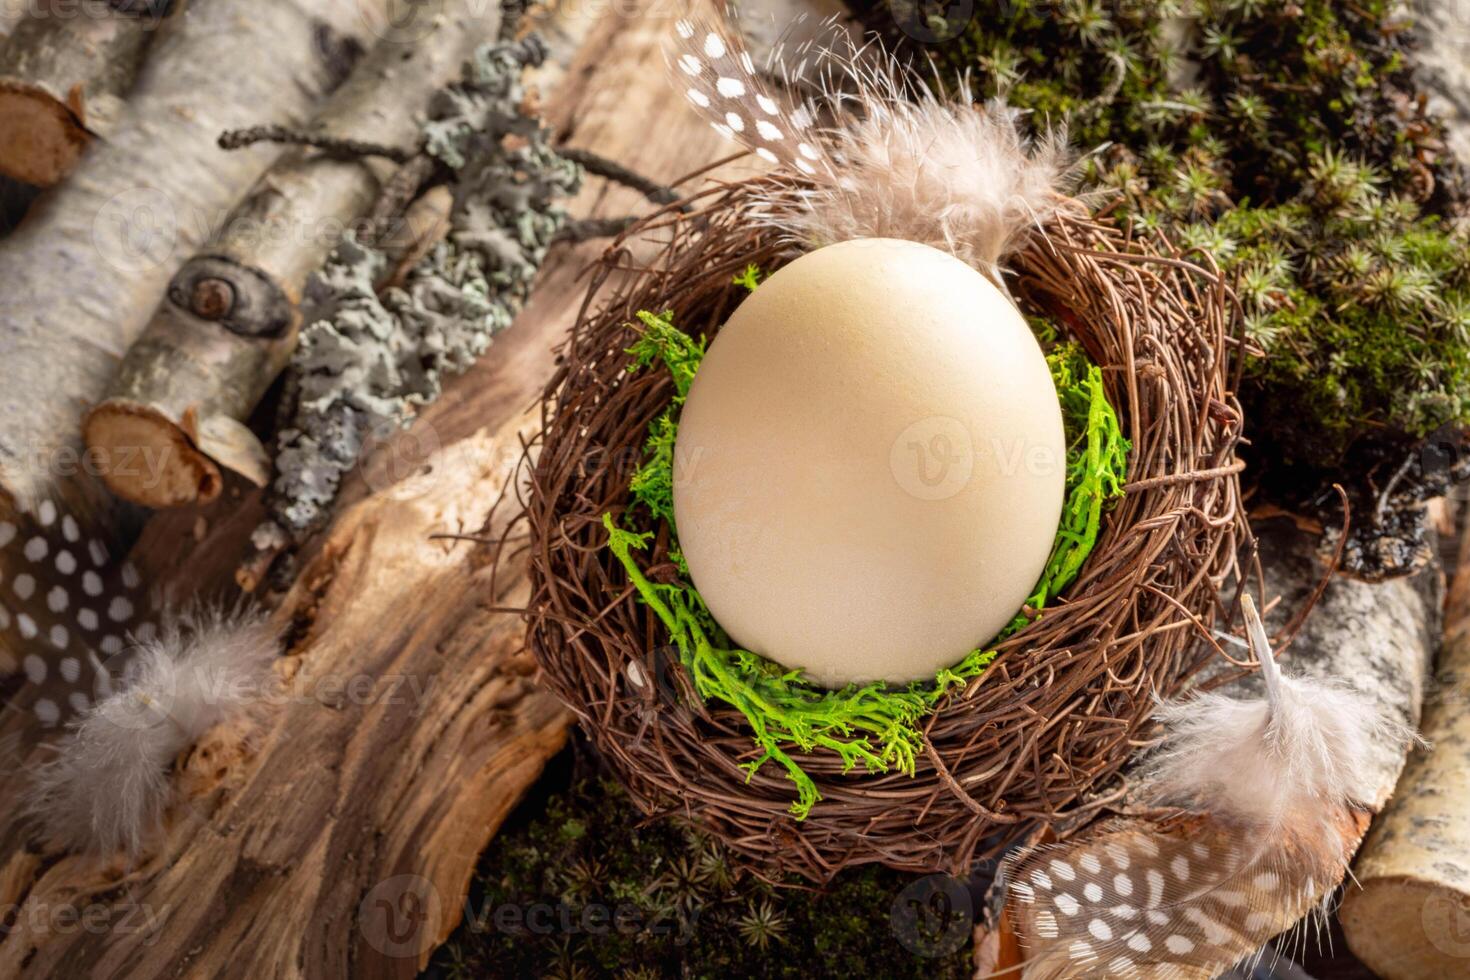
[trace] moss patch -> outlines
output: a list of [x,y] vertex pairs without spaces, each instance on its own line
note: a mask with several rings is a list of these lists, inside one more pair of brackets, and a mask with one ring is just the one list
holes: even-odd
[[491,845],[473,881],[464,924],[435,955],[425,976],[457,980],[486,977],[621,978],[689,977],[694,978],[854,976],[954,980],[971,975],[969,938],[973,917],[961,901],[942,920],[923,902],[922,877],[871,867],[845,871],[823,891],[775,887],[739,869],[718,842],[673,819],[645,823],[616,781],[586,777],[517,812]]
[[[1168,228],[1181,243],[1208,250],[1241,285],[1250,336],[1268,355],[1249,362],[1243,395],[1250,422],[1252,471],[1286,474],[1272,488],[1305,498],[1336,479],[1352,480],[1365,469],[1364,446],[1398,442],[1394,466],[1413,442],[1443,426],[1470,423],[1470,332],[1466,328],[1467,237],[1444,221],[1463,209],[1463,175],[1444,149],[1442,125],[1422,113],[1412,75],[1412,44],[1400,4],[1382,0],[1343,3],[1332,0],[980,0],[969,20],[935,31],[951,40],[918,50],[940,61],[942,78],[967,70],[983,96],[1001,95],[1049,123],[1066,122],[1078,147],[1106,147],[1085,160],[1085,183],[1121,196],[1120,218],[1146,228]],[[910,17],[900,3],[892,15],[876,4],[866,10],[871,27],[890,31]]]

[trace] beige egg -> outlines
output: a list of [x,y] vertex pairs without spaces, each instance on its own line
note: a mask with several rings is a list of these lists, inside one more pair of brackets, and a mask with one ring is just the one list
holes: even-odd
[[710,346],[682,411],[675,453],[674,498],[678,535],[694,583],[733,642],[833,688],[851,682],[926,680],[994,637],[1019,611],[1044,569],[1058,525],[1065,491],[1065,442],[1057,394],[1039,345],[1012,303],[981,274],[944,252],[911,242],[864,238],[806,253],[770,277],[737,308]]

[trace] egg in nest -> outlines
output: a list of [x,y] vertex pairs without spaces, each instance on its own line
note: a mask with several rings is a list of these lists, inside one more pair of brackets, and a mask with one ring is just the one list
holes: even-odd
[[892,239],[857,239],[808,252],[773,274],[738,307],[709,347],[682,409],[675,451],[674,502],[679,541],[695,586],[733,642],[832,688],[852,682],[928,680],[995,636],[1020,610],[1044,570],[1057,530],[1065,497],[1066,449],[1060,405],[1044,354],[1017,309],[991,281],[949,254],[925,245]]

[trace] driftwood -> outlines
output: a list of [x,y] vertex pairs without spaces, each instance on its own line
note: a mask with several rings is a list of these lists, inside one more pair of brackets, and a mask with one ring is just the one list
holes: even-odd
[[1430,747],[1416,755],[1401,777],[1394,800],[1372,829],[1354,871],[1362,888],[1349,888],[1343,904],[1342,923],[1349,946],[1375,973],[1389,980],[1428,980],[1463,975],[1470,967],[1470,797],[1470,642],[1470,537],[1462,540],[1458,566],[1446,604],[1444,643],[1422,726]]
[[32,14],[18,23],[0,48],[0,135],[0,173],[42,187],[50,187],[68,174],[94,136],[106,138],[114,132],[122,107],[158,23],[155,18],[122,12],[103,0],[36,0]]
[[[173,815],[167,847],[130,871],[56,854],[35,829],[21,826],[0,833],[0,909],[14,909],[0,933],[0,976],[413,976],[459,919],[474,863],[499,822],[564,738],[569,716],[530,677],[519,614],[498,608],[523,602],[524,565],[514,533],[493,576],[494,544],[428,537],[434,533],[477,535],[507,484],[530,421],[522,414],[542,385],[584,288],[579,273],[599,243],[553,249],[527,308],[482,362],[454,383],[413,428],[350,474],[344,512],[316,549],[302,554],[301,571],[280,612],[297,626],[281,670],[294,691],[247,750],[220,732],[185,756],[178,779],[194,803]],[[666,22],[575,4],[566,30],[590,34],[547,111],[548,122],[584,146],[667,181],[726,153],[720,137],[689,115],[660,72],[649,71]],[[227,489],[202,511],[163,511],[147,527],[133,557],[174,598],[227,584],[261,509],[258,494],[226,476]],[[646,206],[635,192],[591,182],[569,209],[578,216],[619,216]],[[60,930],[49,925],[69,909],[92,910],[99,928]],[[0,779],[0,813],[11,814],[24,780]],[[493,541],[516,504],[507,499],[486,530]],[[637,104],[654,125],[631,128],[622,109]],[[23,715],[0,716],[0,740]],[[364,677],[369,697],[352,693],[351,679]],[[442,448],[427,458],[411,449],[430,442]],[[375,696],[394,693],[408,703],[389,705]]]
[[79,412],[101,396],[120,358],[145,324],[175,269],[213,232],[239,195],[278,155],[268,147],[227,154],[214,145],[220,131],[253,120],[299,125],[322,94],[342,78],[340,59],[326,56],[381,20],[387,0],[321,0],[310,5],[257,3],[252,0],[209,0],[176,20],[158,37],[111,138],[95,143],[65,184],[53,189],[0,248],[0,356],[9,377],[29,381],[0,388],[0,490],[25,499],[81,468],[76,452]]
[[[259,179],[214,238],[179,269],[153,319],[127,353],[103,400],[85,417],[83,438],[102,463],[102,476],[117,495],[154,508],[211,500],[222,487],[221,464],[263,486],[271,469],[266,451],[243,423],[294,352],[301,319],[301,301],[308,276],[319,267],[343,234],[374,203],[389,172],[382,158],[341,159],[310,148],[290,152]],[[499,28],[497,5],[443,0],[414,12],[429,27],[401,38],[389,37],[378,43],[322,108],[307,133],[326,142],[369,139],[405,153],[413,149],[430,95],[457,76],[465,59]],[[158,470],[146,473],[121,464],[129,449],[160,459]]]
[[[486,546],[431,538],[434,532],[479,526],[516,465],[531,419],[521,415],[494,434],[483,432],[458,444],[427,494],[374,497],[344,515],[280,610],[300,637],[279,665],[284,691],[255,759],[235,732],[219,731],[186,754],[176,778],[190,801],[175,811],[169,844],[133,870],[129,887],[119,891],[114,870],[88,857],[66,857],[35,883],[26,837],[45,843],[44,834],[15,826],[2,842],[9,861],[0,875],[0,905],[23,904],[0,948],[0,975],[71,976],[362,976],[411,975],[431,944],[443,939],[459,911],[475,854],[565,738],[564,710],[537,688],[516,620],[489,607],[522,600],[523,574],[493,575]],[[57,936],[39,910],[96,904],[157,916],[157,929],[128,930],[117,917],[108,929]],[[416,924],[412,945],[404,945],[403,922]],[[406,583],[415,599],[410,610],[403,603]]]

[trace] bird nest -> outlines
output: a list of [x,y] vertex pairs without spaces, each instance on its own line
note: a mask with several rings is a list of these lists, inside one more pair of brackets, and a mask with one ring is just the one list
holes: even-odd
[[[1025,250],[1008,261],[1009,286],[1026,315],[1045,319],[1101,368],[1105,392],[1131,445],[1124,493],[1104,515],[1096,546],[1055,605],[1000,643],[983,671],[945,692],[919,722],[921,747],[907,767],[873,772],[821,748],[798,756],[821,798],[801,820],[792,815],[792,779],[764,758],[746,714],[717,699],[703,698],[667,631],[610,548],[607,517],[630,513],[630,477],[644,461],[649,426],[669,407],[675,391],[669,372],[628,370],[640,311],[672,310],[682,331],[712,338],[746,293],[734,280],[753,263],[768,272],[799,254],[742,216],[767,177],[712,189],[629,230],[595,264],[587,299],[543,396],[543,425],[527,490],[532,595],[528,607],[529,641],[551,685],[646,813],[681,813],[760,866],[824,881],[846,866],[874,862],[909,870],[963,869],[1047,823],[1079,824],[1122,798],[1124,763],[1148,739],[1155,700],[1178,692],[1210,655],[1202,638],[1225,613],[1218,594],[1246,537],[1235,452],[1243,423],[1232,389],[1235,358],[1230,293],[1217,274],[1181,258],[1160,241],[1134,238],[1075,203],[1062,208]],[[678,580],[667,523],[659,521],[641,561],[649,582]],[[635,261],[633,242],[665,241],[651,261]]]

